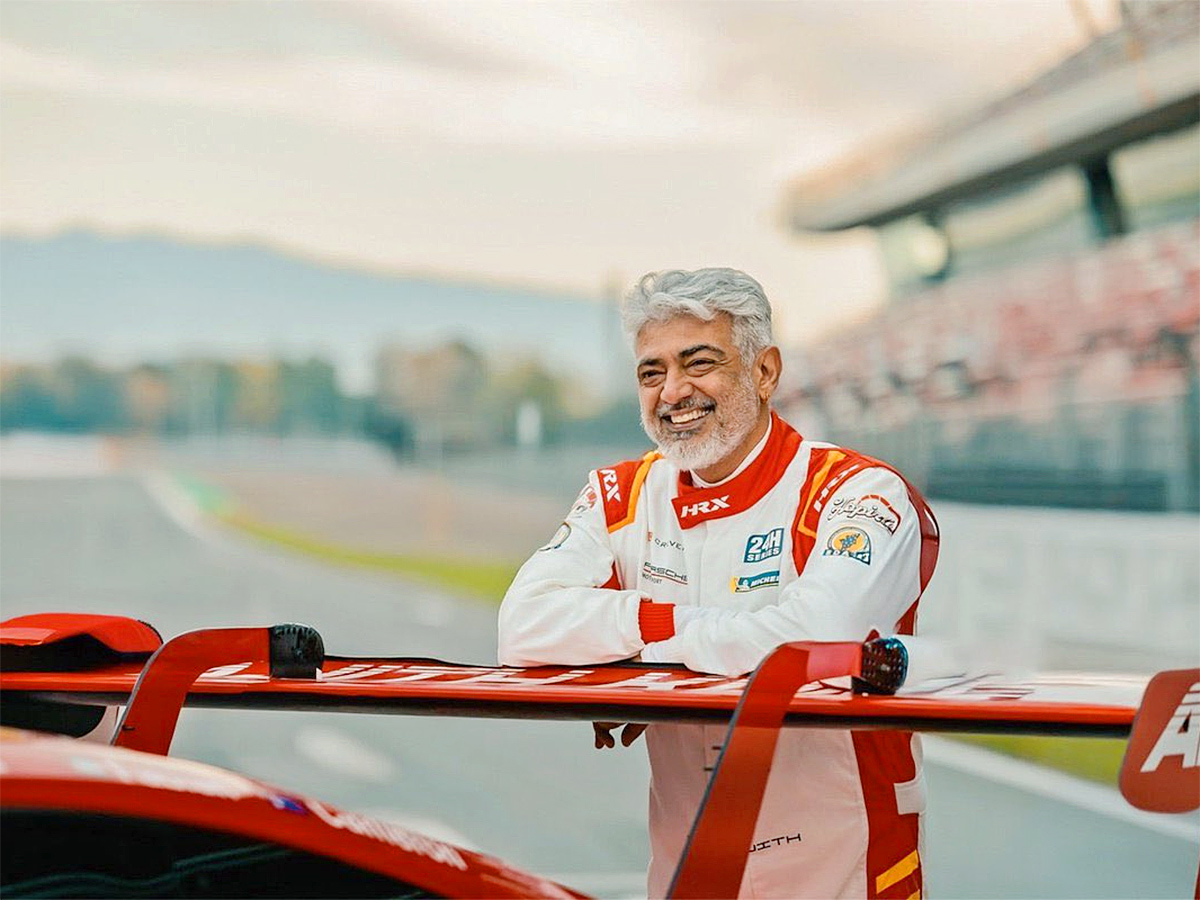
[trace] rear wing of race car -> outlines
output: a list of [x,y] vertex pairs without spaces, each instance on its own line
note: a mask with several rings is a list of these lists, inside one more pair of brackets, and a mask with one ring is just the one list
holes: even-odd
[[[700,675],[679,667],[632,664],[516,669],[457,665],[436,660],[326,657],[320,636],[311,628],[296,625],[192,631],[161,644],[152,629],[33,616],[0,624],[0,708],[7,724],[40,725],[61,718],[63,708],[94,725],[105,705],[126,707],[111,742],[121,747],[166,754],[183,705],[224,707],[627,721],[729,721],[730,727],[673,883],[670,897],[736,897],[780,729],[785,726],[1018,732],[1039,734],[1132,735],[1120,776],[1121,791],[1133,805],[1149,810],[1178,812],[1200,807],[1200,669],[1161,673],[1150,681],[1099,676],[1050,677],[1019,682],[984,678],[943,679],[898,694],[908,666],[907,648],[895,638],[859,643],[798,642],[777,647],[747,679]],[[80,633],[88,637],[86,661],[72,669]]]

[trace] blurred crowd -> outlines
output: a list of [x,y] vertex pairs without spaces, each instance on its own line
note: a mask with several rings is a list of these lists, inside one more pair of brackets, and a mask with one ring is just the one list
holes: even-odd
[[1181,454],[1194,452],[1197,409],[1197,362],[1200,357],[1200,226],[1194,219],[1186,224],[1130,235],[1077,255],[1038,261],[1000,273],[952,280],[891,303],[877,316],[812,347],[793,363],[779,406],[816,434],[891,456],[927,475],[938,466],[1057,468],[1065,470],[1143,472],[1190,467]]

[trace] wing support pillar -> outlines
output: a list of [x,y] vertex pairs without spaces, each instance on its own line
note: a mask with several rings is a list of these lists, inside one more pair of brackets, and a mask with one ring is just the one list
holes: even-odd
[[821,679],[861,675],[863,651],[862,643],[793,642],[774,649],[754,671],[736,709],[722,751],[702,801],[667,897],[683,900],[737,897],[784,715],[796,691],[805,684]]
[[163,755],[168,753],[181,709],[192,685],[202,674],[216,666],[236,663],[267,664],[272,677],[314,678],[324,659],[324,648],[319,633],[307,626],[289,624],[267,627],[205,629],[184,633],[162,645],[150,657],[138,678],[112,741],[115,746]]

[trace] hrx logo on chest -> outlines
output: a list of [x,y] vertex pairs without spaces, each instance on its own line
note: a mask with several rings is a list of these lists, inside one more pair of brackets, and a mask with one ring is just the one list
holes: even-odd
[[697,502],[692,504],[682,505],[679,510],[679,517],[683,519],[700,515],[706,515],[720,510],[729,509],[729,494],[722,497]]

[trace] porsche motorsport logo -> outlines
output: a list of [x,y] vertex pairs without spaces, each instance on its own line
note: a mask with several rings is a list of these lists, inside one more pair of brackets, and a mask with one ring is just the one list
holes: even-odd
[[871,542],[867,534],[859,528],[847,526],[840,528],[833,533],[828,540],[823,555],[847,556],[867,565],[871,563]]
[[688,582],[687,574],[677,572],[667,567],[657,566],[647,561],[643,565],[642,572],[644,577],[648,580],[655,583],[662,583],[664,580],[685,586]]

